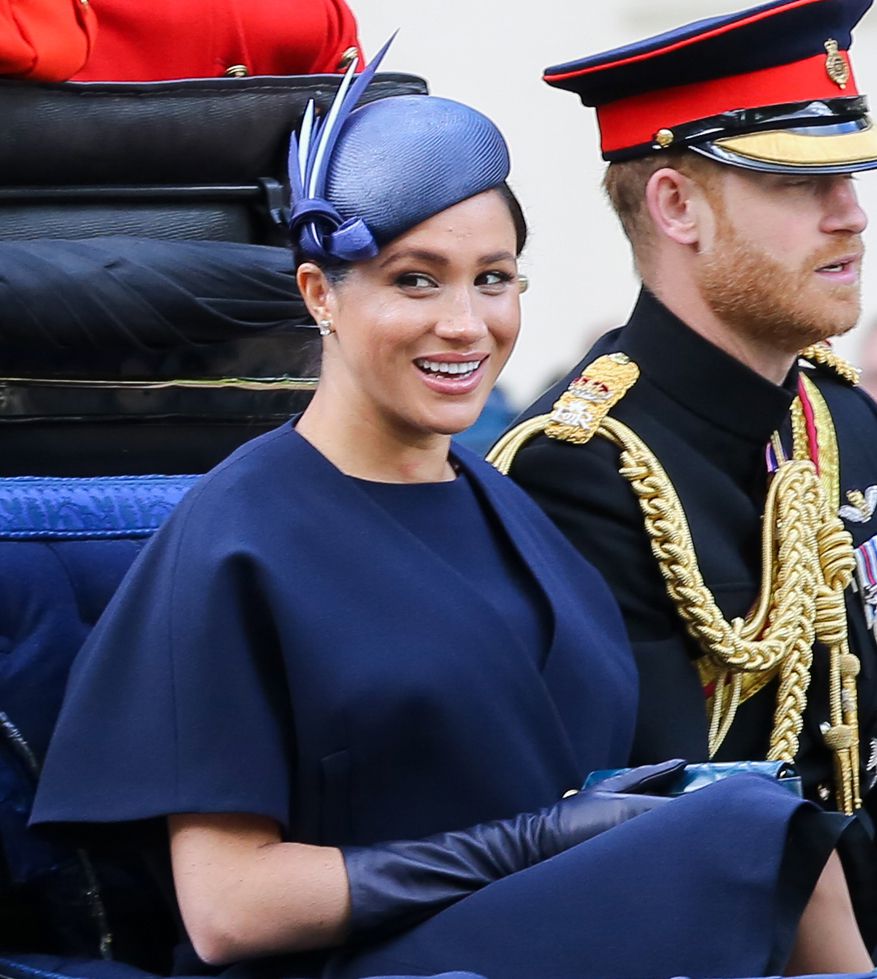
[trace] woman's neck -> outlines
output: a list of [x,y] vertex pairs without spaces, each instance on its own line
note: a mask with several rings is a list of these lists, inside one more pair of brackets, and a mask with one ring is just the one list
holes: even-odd
[[450,436],[432,433],[417,437],[397,431],[381,419],[376,419],[339,403],[337,399],[321,397],[319,388],[296,426],[296,431],[309,442],[337,468],[347,475],[380,482],[405,483],[439,482],[453,479],[455,474],[448,460]]

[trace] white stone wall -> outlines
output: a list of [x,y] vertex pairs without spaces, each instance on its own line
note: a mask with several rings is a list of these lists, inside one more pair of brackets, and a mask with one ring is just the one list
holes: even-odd
[[[551,89],[540,80],[544,67],[619,45],[694,20],[735,10],[747,4],[714,0],[540,0],[349,0],[358,18],[362,41],[370,57],[397,27],[400,31],[383,67],[418,74],[428,79],[432,93],[469,102],[496,120],[510,142],[513,162],[512,183],[525,207],[532,231],[522,269],[531,277],[531,289],[523,298],[525,328],[501,381],[516,405],[523,406],[544,388],[552,377],[578,361],[594,334],[626,320],[638,289],[625,240],[599,189],[602,171],[593,112],[581,106],[574,94]],[[877,97],[877,11],[870,12],[856,33],[853,60],[860,89]],[[864,324],[877,320],[877,274],[867,274],[877,256],[866,263]],[[877,172],[859,176],[861,198],[877,224]],[[858,345],[855,333],[840,343],[839,350],[855,359]],[[873,227],[865,236],[873,240]]]

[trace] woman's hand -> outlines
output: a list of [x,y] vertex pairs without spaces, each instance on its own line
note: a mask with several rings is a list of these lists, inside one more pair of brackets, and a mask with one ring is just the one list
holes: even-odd
[[436,912],[488,884],[533,865],[600,834],[632,818],[672,800],[647,793],[660,791],[678,777],[686,762],[676,760],[629,770],[544,809],[416,840],[395,841],[366,847],[345,847],[343,851],[350,887],[350,918],[352,934],[371,935],[409,925]]
[[554,806],[528,817],[539,834],[531,844],[533,849],[538,849],[543,859],[623,823],[634,817],[671,801],[669,797],[662,795],[679,777],[687,764],[684,760],[675,759],[669,761],[630,769],[610,777],[583,791],[570,794]]
[[343,858],[339,849],[283,842],[277,824],[266,817],[242,814],[183,814],[169,817],[172,868],[179,906],[187,932],[200,959],[215,966],[257,956],[331,946],[343,941],[349,917],[349,892]]

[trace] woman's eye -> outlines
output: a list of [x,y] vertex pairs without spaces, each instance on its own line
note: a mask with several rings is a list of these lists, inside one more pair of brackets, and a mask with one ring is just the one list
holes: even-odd
[[502,287],[511,282],[514,277],[510,274],[506,272],[497,270],[493,270],[482,273],[476,280],[476,286],[492,288],[498,290]]
[[406,273],[397,277],[396,284],[402,288],[417,289],[426,289],[435,287],[436,283],[430,276],[420,273]]

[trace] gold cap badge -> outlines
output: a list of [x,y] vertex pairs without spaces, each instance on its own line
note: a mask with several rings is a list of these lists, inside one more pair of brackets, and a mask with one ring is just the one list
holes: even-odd
[[837,40],[830,39],[825,42],[825,48],[827,52],[826,67],[827,74],[841,89],[845,89],[850,79],[851,75],[849,66],[839,51],[839,46]]

